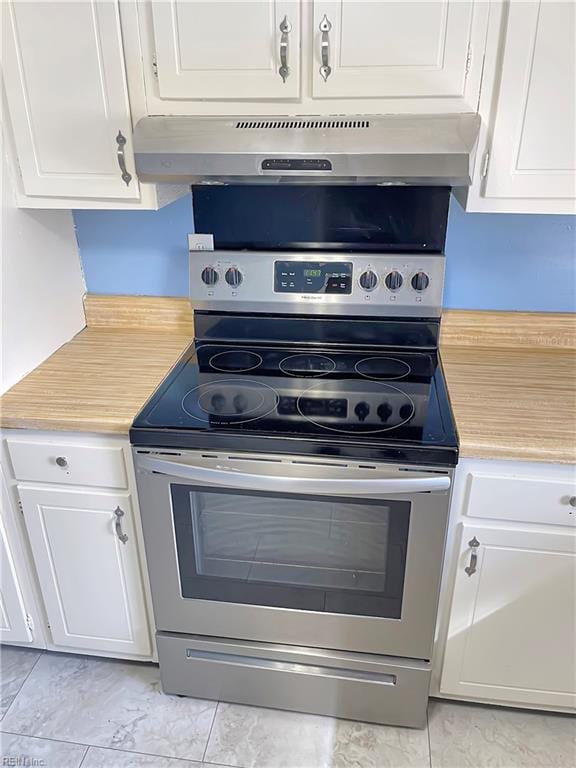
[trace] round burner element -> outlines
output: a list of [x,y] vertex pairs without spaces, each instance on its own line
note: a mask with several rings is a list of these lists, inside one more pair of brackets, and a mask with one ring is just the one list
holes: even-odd
[[215,370],[225,372],[247,372],[258,368],[262,362],[262,357],[258,354],[249,350],[235,349],[220,352],[212,356],[209,361],[210,366]]
[[192,418],[204,422],[214,416],[218,424],[238,424],[254,421],[265,417],[274,411],[279,400],[278,394],[272,387],[260,381],[248,379],[221,379],[197,386],[185,394],[181,402],[181,406],[185,413]]
[[288,356],[281,360],[279,364],[280,370],[285,374],[298,377],[317,377],[327,375],[336,369],[336,362],[331,358],[323,355],[312,353],[302,353]]
[[362,359],[357,362],[354,367],[356,372],[363,377],[376,380],[395,380],[403,378],[410,374],[411,368],[409,364],[397,358],[381,356],[375,356]]
[[333,432],[352,435],[367,434],[381,434],[401,427],[410,421],[416,413],[415,403],[407,393],[392,385],[378,382],[367,384],[363,394],[367,400],[376,396],[380,403],[374,415],[368,401],[359,401],[353,409],[349,402],[347,416],[338,417],[336,408],[330,406],[339,402],[338,394],[334,392],[329,393],[326,389],[328,383],[318,382],[303,392],[296,402],[296,408],[299,414],[317,427]]

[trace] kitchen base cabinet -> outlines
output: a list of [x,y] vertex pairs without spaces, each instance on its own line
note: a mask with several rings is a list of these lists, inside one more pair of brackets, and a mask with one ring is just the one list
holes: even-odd
[[464,460],[458,465],[454,486],[432,679],[432,695],[513,706],[576,711],[576,467],[514,461]]
[[144,595],[139,565],[130,494],[29,487],[20,485],[18,489],[23,508],[26,525],[54,643],[62,647],[98,649],[104,653],[110,651],[125,654],[148,656],[151,650]]
[[562,708],[576,706],[576,534],[494,528],[462,525],[457,571],[452,602],[441,687],[442,692],[479,700],[485,699]]
[[27,612],[19,580],[16,560],[10,544],[6,527],[6,518],[9,512],[10,506],[8,491],[4,478],[3,473],[1,479],[2,505],[0,512],[0,640],[9,643],[30,643],[33,638],[30,618]]
[[19,526],[19,512],[10,489],[8,479],[5,475],[3,467],[0,467],[1,496],[0,517],[0,642],[38,648],[46,648],[46,640],[43,630],[44,623],[39,600],[31,580],[31,559]]
[[[87,654],[139,660],[156,659],[151,602],[129,439],[115,436],[11,429],[0,432],[0,445],[6,497],[9,503],[7,521],[11,525],[0,530],[5,548],[17,554],[16,569],[11,567],[16,558],[2,557],[2,601],[0,605],[0,641]],[[27,590],[20,601],[14,572]],[[9,634],[5,615],[14,631]]]

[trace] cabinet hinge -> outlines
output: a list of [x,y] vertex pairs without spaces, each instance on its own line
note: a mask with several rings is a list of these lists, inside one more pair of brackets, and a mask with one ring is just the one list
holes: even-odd
[[156,78],[158,77],[158,73],[157,60],[156,54],[155,53],[152,57],[152,62],[153,74]]
[[17,503],[19,511],[23,514],[23,506],[21,500],[18,500]]
[[468,76],[471,67],[472,59],[472,50],[471,46],[469,46],[467,51],[467,55],[465,69],[465,75]]
[[28,612],[26,615],[26,624],[29,630],[33,633],[34,629],[34,625],[32,617]]
[[24,178],[21,167],[19,159],[16,155],[15,160],[16,171],[20,178],[23,184]]
[[489,163],[490,154],[487,150],[484,155],[482,159],[481,174],[481,178],[485,178],[487,175]]

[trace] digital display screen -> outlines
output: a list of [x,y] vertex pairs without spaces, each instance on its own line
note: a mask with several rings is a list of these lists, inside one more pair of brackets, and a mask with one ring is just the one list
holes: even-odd
[[306,277],[318,277],[322,275],[322,270],[320,269],[304,269],[302,274]]

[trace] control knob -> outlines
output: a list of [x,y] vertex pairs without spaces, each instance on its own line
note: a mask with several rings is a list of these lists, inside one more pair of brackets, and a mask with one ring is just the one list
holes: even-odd
[[392,414],[393,410],[391,406],[387,402],[383,402],[378,406],[377,410],[377,414],[381,422],[386,423]]
[[367,270],[360,275],[359,281],[360,285],[364,290],[368,291],[372,291],[376,287],[378,280],[376,273],[371,270]]
[[237,287],[241,284],[243,280],[243,276],[239,269],[235,267],[231,267],[226,271],[225,278],[227,283],[232,287]]
[[214,413],[221,413],[225,409],[226,401],[225,396],[219,393],[215,393],[211,399],[211,405],[213,409]]
[[428,287],[430,280],[427,274],[423,271],[419,271],[412,277],[411,284],[414,290],[419,291],[419,292],[423,291]]
[[233,399],[233,405],[236,413],[241,415],[245,411],[248,405],[247,398],[241,394],[236,394]]
[[361,400],[355,407],[354,411],[357,417],[361,422],[365,421],[365,420],[369,413],[370,409],[369,404]]
[[413,404],[405,404],[401,406],[399,411],[400,419],[407,420],[411,419],[415,412]]
[[392,291],[396,291],[400,289],[403,283],[403,278],[400,272],[394,270],[387,274],[385,279],[385,283],[387,288]]
[[211,286],[216,284],[219,278],[218,273],[215,268],[211,266],[207,266],[202,270],[201,277],[202,281],[207,285]]

